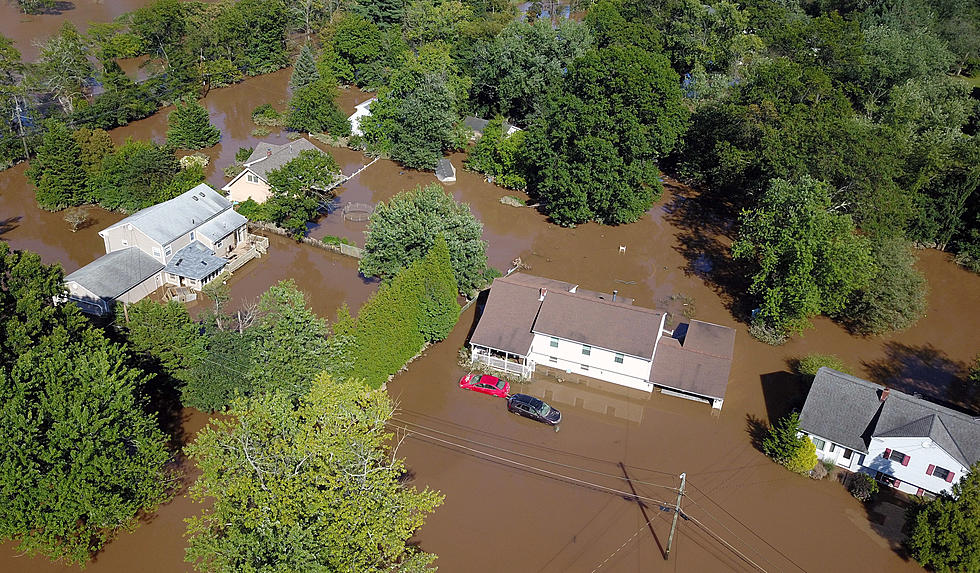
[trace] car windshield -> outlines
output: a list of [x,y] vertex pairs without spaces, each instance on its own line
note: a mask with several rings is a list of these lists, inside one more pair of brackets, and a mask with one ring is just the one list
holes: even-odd
[[546,404],[542,404],[538,410],[539,414],[543,416],[547,416],[550,412],[551,411],[551,407]]
[[478,375],[473,376],[470,381],[471,384],[478,384],[483,376],[478,374]]

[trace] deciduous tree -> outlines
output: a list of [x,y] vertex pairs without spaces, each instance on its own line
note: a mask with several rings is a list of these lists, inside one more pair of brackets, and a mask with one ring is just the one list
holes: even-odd
[[974,464],[967,475],[963,476],[953,487],[952,495],[945,493],[935,500],[922,502],[910,510],[911,531],[905,543],[913,556],[921,565],[940,572],[980,572],[980,464]]
[[209,503],[203,514],[189,519],[187,559],[199,570],[212,572],[353,570],[358,572],[425,571],[435,558],[409,545],[408,540],[443,499],[438,492],[401,485],[405,465],[390,449],[391,437],[385,425],[395,409],[384,390],[367,390],[359,380],[337,381],[320,374],[297,407],[292,397],[275,392],[235,403],[227,418],[217,419],[186,450],[203,471],[190,490],[195,500]]

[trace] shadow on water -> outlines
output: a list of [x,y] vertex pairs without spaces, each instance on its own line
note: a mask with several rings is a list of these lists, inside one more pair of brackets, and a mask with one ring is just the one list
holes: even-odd
[[11,231],[17,228],[19,221],[23,218],[20,216],[15,216],[0,220],[0,235]]
[[746,413],[746,430],[750,438],[751,445],[757,450],[764,453],[763,446],[763,440],[767,437],[769,430],[769,424],[764,420],[755,416],[750,413]]
[[798,375],[785,371],[780,371],[760,375],[762,391],[766,406],[767,417],[771,423],[794,410],[801,410],[804,403],[809,389],[809,383],[805,381]]
[[678,244],[675,248],[687,261],[684,271],[687,276],[695,276],[703,280],[721,299],[726,308],[739,320],[747,322],[751,308],[749,303],[743,295],[748,289],[747,274],[742,263],[732,260],[730,252],[733,224],[738,214],[734,207],[724,202],[702,196],[684,186],[668,182],[665,186],[672,195],[671,201],[663,207],[666,220],[679,231],[675,234]]
[[967,380],[968,366],[961,362],[950,359],[946,353],[929,344],[919,345],[908,345],[897,342],[888,342],[884,345],[885,356],[879,360],[863,363],[869,374],[870,380],[908,394],[918,394],[930,400],[952,408],[975,413],[980,405],[976,389]]

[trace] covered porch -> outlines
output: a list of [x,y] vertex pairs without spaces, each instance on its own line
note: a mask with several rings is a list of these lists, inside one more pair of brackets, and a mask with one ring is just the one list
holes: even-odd
[[529,378],[534,371],[535,366],[534,362],[529,360],[526,356],[499,350],[488,347],[475,344],[471,344],[471,362],[482,364],[492,369],[501,371],[507,374],[514,374],[522,378]]

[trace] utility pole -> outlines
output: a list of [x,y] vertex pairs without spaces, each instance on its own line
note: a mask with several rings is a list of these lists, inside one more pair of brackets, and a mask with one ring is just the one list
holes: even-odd
[[680,512],[680,506],[686,483],[686,472],[681,474],[680,475],[681,482],[675,507],[675,512],[673,517],[666,550],[664,557],[668,561],[674,538],[677,523]]

